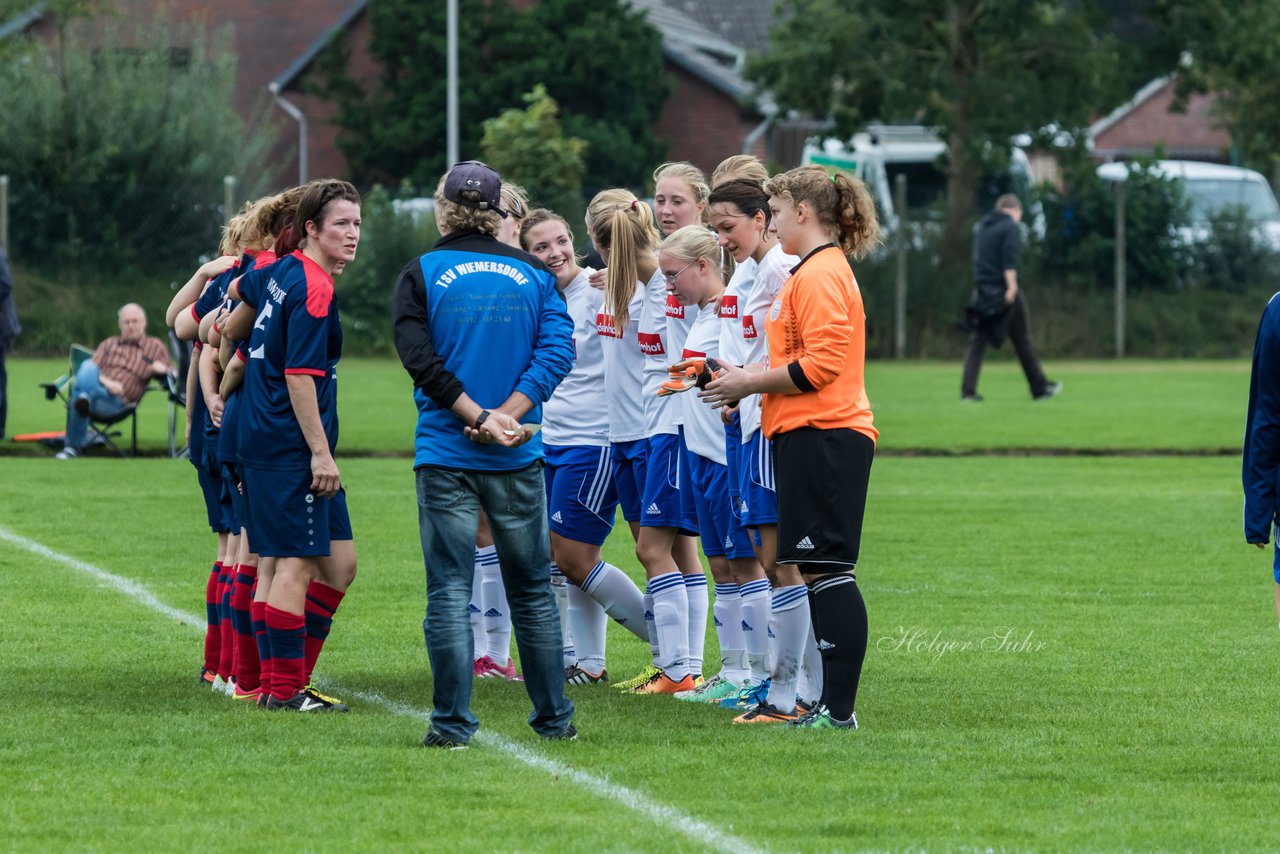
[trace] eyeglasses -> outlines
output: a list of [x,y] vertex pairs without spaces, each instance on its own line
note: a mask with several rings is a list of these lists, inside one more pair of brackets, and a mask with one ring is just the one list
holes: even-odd
[[692,261],[679,271],[675,273],[663,273],[664,277],[667,284],[674,284],[680,275],[691,266],[697,262],[696,258],[695,261]]

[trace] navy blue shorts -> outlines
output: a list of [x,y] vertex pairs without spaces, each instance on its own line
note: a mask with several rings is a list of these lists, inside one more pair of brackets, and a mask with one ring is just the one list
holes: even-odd
[[687,524],[681,494],[681,444],[678,434],[658,434],[648,438],[645,468],[645,479],[642,502],[641,526],[675,528],[695,535],[696,530]]
[[773,443],[765,438],[762,431],[757,430],[748,443],[739,445],[737,507],[741,525],[751,528],[767,525],[776,525],[778,521],[778,505],[774,471]]
[[211,473],[203,464],[197,464],[193,461],[202,495],[205,504],[208,522],[212,531],[219,534],[229,533],[231,529],[231,520],[228,512],[223,512],[221,480],[220,474]]
[[724,556],[731,558],[753,558],[755,554],[749,534],[737,521],[732,511],[732,501],[728,492],[728,468],[714,461],[690,452],[689,459],[690,477],[686,486],[695,498],[703,552],[707,557]]
[[639,522],[642,515],[642,503],[646,471],[647,449],[647,441],[643,439],[611,444],[611,463],[614,486],[625,519],[629,522]]
[[252,528],[252,548],[261,557],[305,557],[326,556],[330,554],[330,542],[353,539],[344,490],[340,489],[332,499],[320,498],[310,491],[312,476],[310,470],[264,470],[245,466],[242,470],[246,490],[248,515]]
[[237,463],[223,462],[220,467],[225,491],[229,493],[231,505],[232,521],[236,526],[233,530],[238,533],[247,528],[244,496],[239,488],[241,477]]
[[613,481],[611,447],[544,445],[545,463],[544,469],[550,530],[562,537],[578,542],[601,546],[611,533],[616,515],[618,500]]

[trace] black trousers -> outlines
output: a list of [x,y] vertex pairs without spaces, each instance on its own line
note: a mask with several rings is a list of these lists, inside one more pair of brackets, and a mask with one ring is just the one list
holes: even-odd
[[[1043,394],[1047,386],[1047,381],[1030,339],[1029,311],[1023,291],[1019,287],[1013,304],[1010,309],[1008,335],[1023,369],[1033,397]],[[977,383],[988,343],[981,330],[975,330],[965,351],[961,394],[966,395],[976,395]]]

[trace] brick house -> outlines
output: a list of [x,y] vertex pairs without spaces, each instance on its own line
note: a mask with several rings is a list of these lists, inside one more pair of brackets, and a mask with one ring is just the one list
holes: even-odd
[[[367,49],[371,35],[366,0],[222,0],[214,4],[196,0],[166,0],[176,19],[200,21],[209,32],[233,26],[238,57],[236,98],[246,122],[269,121],[279,128],[280,140],[272,159],[281,167],[281,183],[298,177],[343,176],[348,173],[346,161],[336,144],[335,107],[307,91],[307,78],[317,57],[330,38],[341,32],[352,50],[348,72],[356,81],[373,79],[378,70]],[[684,0],[626,0],[660,31],[667,70],[676,85],[654,125],[657,134],[670,141],[669,158],[690,161],[706,170],[745,148],[767,157],[767,100],[759,99],[740,73],[748,48],[759,48],[759,33],[767,34],[770,1],[688,3]],[[44,3],[35,4],[21,15],[0,24],[0,38],[24,32],[49,38]],[[758,32],[749,46],[736,44],[714,30],[718,21],[734,21],[733,35],[745,39],[743,24],[753,22]],[[146,14],[153,4],[128,7]]]
[[1226,163],[1230,158],[1231,138],[1213,114],[1216,97],[1212,94],[1191,96],[1183,113],[1172,112],[1176,84],[1172,75],[1166,75],[1149,82],[1132,99],[1092,125],[1089,130],[1089,138],[1094,156],[1101,161],[1127,160],[1136,156],[1150,156],[1159,149],[1167,159],[1208,161]]

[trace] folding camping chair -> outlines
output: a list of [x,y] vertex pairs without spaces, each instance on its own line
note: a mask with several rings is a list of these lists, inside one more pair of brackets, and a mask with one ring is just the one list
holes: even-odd
[[[91,415],[89,423],[90,431],[89,444],[104,444],[121,457],[137,456],[137,403],[123,407],[121,411],[108,418],[102,418]],[[48,383],[40,383],[47,400],[60,400],[64,407],[70,407],[74,394],[74,380],[81,366],[93,356],[93,351],[81,344],[71,344],[70,349],[69,369],[67,373]],[[144,393],[158,388],[166,391],[169,398],[169,446],[171,455],[176,455],[176,408],[183,403],[176,380],[169,375],[155,377]],[[110,428],[129,420],[129,438],[128,453],[112,440],[121,438],[121,432]]]

